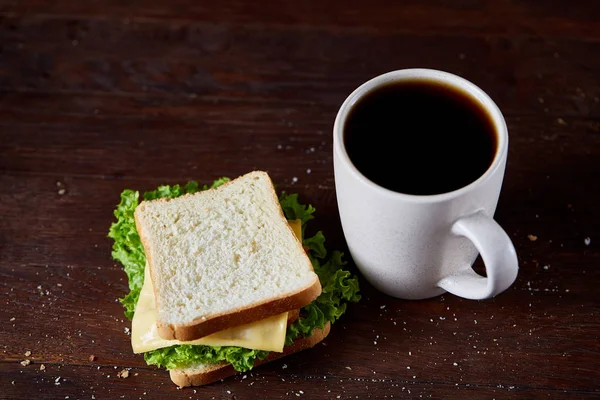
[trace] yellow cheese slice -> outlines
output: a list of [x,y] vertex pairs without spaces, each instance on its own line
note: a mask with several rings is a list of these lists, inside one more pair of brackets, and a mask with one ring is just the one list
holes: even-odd
[[[153,285],[147,264],[144,273],[144,281],[132,322],[131,341],[134,353],[141,353],[178,344],[184,344],[218,346],[234,346],[258,350],[282,352],[284,345],[287,326],[287,312],[248,324],[232,328],[192,341],[165,340],[159,336],[156,325],[157,310],[156,309]],[[288,221],[297,237],[301,239],[301,220]]]
[[292,229],[297,238],[301,241],[302,236],[301,229],[301,220],[299,219],[295,219],[297,220],[292,220],[288,221],[288,223]]

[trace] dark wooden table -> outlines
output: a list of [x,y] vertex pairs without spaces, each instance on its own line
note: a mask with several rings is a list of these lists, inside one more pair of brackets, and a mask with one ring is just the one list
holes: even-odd
[[[316,1],[284,3],[277,1],[107,1],[95,2],[18,0],[0,2],[0,399],[308,398],[312,399],[449,398],[501,399],[505,398],[600,399],[600,267],[600,2],[492,1],[436,1],[427,6],[416,0],[402,2]],[[164,183],[209,182],[222,175],[234,177],[254,169],[267,170],[281,189],[298,194],[317,208],[316,227],[324,229],[330,248],[345,248],[336,205],[332,165],[332,124],[338,108],[346,96],[363,81],[386,71],[416,66],[441,69],[462,75],[486,90],[506,114],[511,143],[504,187],[496,217],[513,239],[520,259],[520,274],[512,289],[489,301],[470,301],[447,295],[424,301],[404,301],[382,296],[362,281],[363,301],[352,307],[321,346],[203,388],[176,390],[165,371],[146,366],[142,357],[132,354],[121,305],[115,300],[127,293],[126,276],[110,256],[111,241],[106,236],[122,189],[147,190]],[[132,368],[128,379],[116,376],[123,368]]]

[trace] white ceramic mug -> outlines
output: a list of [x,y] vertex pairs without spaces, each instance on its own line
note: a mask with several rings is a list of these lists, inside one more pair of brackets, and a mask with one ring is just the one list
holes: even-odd
[[[513,244],[506,233],[493,218],[499,196],[506,164],[508,145],[507,127],[500,110],[487,94],[470,82],[453,74],[429,69],[408,69],[390,72],[368,81],[355,90],[345,101],[338,112],[334,126],[334,165],[337,199],[343,229],[352,258],[363,275],[374,287],[391,296],[407,299],[422,299],[440,295],[446,291],[465,298],[474,299],[490,298],[507,289],[516,279],[518,268],[517,256]],[[345,124],[352,107],[368,93],[391,82],[417,79],[439,82],[464,92],[480,105],[491,116],[497,135],[496,151],[491,165],[478,179],[460,189],[436,195],[411,195],[396,192],[377,185],[365,177],[352,163],[345,148],[343,139]],[[471,266],[480,252],[485,265],[487,278],[475,273]]]

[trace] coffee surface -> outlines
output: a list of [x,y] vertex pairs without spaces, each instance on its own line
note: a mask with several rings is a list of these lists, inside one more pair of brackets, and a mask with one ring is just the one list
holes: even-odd
[[493,161],[497,145],[497,134],[490,116],[475,99],[461,90],[428,80],[414,80],[404,82],[390,83],[371,92],[354,104],[350,111],[344,127],[344,143],[351,161],[363,175],[378,185],[397,192],[416,195],[430,195],[448,192],[461,188],[478,179],[489,167]]

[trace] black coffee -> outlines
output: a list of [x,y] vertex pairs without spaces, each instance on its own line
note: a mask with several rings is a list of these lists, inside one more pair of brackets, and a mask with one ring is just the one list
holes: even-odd
[[461,188],[476,180],[490,167],[496,151],[497,137],[491,117],[475,100],[463,91],[438,83],[426,80],[414,80],[386,85],[368,94],[353,106],[346,121],[344,131],[344,143],[352,163],[370,180],[381,186],[400,193],[419,195],[441,194]]

